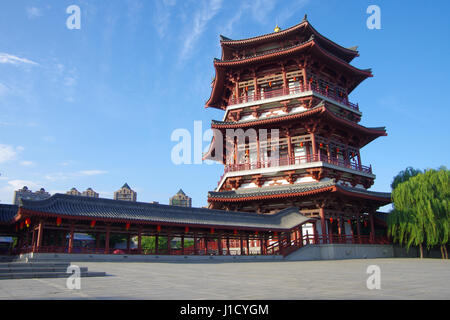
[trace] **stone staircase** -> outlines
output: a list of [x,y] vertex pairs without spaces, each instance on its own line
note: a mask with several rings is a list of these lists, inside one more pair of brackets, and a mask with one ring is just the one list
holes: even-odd
[[[13,261],[4,261],[8,259],[1,259],[0,266],[0,280],[5,279],[21,279],[44,278],[67,278],[72,274],[67,272],[67,268],[72,264],[68,262],[35,262]],[[101,277],[106,276],[106,272],[89,272],[87,267],[80,267],[80,277]]]

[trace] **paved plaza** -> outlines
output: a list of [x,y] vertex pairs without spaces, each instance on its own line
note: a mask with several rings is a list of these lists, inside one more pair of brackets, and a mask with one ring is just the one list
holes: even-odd
[[[220,299],[287,299],[291,300],[304,299],[450,299],[450,262],[438,259],[363,259],[353,260],[286,262],[232,263],[121,263],[75,263],[80,266],[88,267],[90,271],[105,271],[108,276],[104,277],[82,278],[80,290],[71,290],[66,288],[66,279],[44,279],[0,280],[0,299]],[[366,283],[369,276],[366,272],[369,265],[378,265],[381,271],[381,289],[368,290]]]

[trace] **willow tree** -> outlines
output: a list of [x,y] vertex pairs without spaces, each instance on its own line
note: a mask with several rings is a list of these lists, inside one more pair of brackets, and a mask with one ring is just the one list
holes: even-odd
[[446,246],[448,242],[450,225],[449,209],[450,193],[450,171],[444,167],[437,170],[427,170],[423,173],[420,173],[397,185],[392,193],[394,208],[388,218],[388,232],[394,241],[406,245],[407,249],[412,245],[419,246],[420,252],[420,257],[423,258],[423,247],[425,244],[427,248],[438,245],[441,247],[442,257],[448,258]]

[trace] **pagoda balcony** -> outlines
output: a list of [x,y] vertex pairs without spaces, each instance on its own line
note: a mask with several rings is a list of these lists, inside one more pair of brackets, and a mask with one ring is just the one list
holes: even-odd
[[318,86],[310,84],[305,85],[301,84],[300,85],[287,88],[282,88],[273,90],[266,92],[260,93],[256,93],[242,97],[231,97],[228,101],[228,106],[234,105],[267,99],[278,97],[298,94],[306,92],[311,92],[319,94],[325,97],[344,105],[353,110],[359,112],[359,108],[358,104],[353,103],[349,101],[347,97],[342,97],[337,94],[326,89],[321,88]]
[[225,165],[225,170],[224,174],[231,172],[260,169],[263,168],[280,167],[299,164],[303,164],[317,162],[322,162],[368,174],[373,174],[371,164],[370,166],[366,166],[340,159],[333,159],[326,156],[326,155],[317,154],[315,155],[311,155],[291,157],[281,157],[277,159],[273,159],[251,163],[233,164],[229,164]]

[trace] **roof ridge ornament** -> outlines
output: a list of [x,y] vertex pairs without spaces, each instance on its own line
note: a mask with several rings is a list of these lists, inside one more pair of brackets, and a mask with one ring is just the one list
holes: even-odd
[[305,14],[302,20],[302,22],[308,21],[307,18],[307,14]]
[[281,31],[281,29],[278,25],[278,23],[274,29],[274,32],[277,33]]

